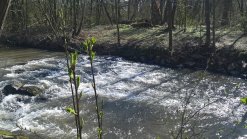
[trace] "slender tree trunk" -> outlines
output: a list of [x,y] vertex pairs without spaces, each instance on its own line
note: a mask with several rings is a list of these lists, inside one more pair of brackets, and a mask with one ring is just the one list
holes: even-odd
[[187,30],[187,0],[184,0],[184,32],[188,31]]
[[29,1],[25,0],[25,31],[27,34],[28,26],[28,2]]
[[221,25],[223,26],[228,25],[229,25],[230,21],[229,17],[230,9],[232,8],[230,8],[232,4],[232,0],[224,0],[223,10],[222,19]]
[[241,16],[245,15],[244,14],[244,0],[237,0],[239,9],[240,11]]
[[57,2],[56,1],[58,0],[53,0],[53,16],[54,24],[58,23],[57,22]]
[[205,45],[208,46],[210,45],[211,38],[210,27],[211,29],[210,24],[210,1],[209,0],[205,0],[205,17],[206,31],[206,38]]
[[113,25],[112,20],[108,11],[105,3],[104,4],[104,0],[101,1],[104,8],[104,10],[111,25]]
[[121,21],[122,21],[121,11],[120,4],[120,2],[122,1],[118,0],[118,8],[117,6],[118,12],[118,22]]
[[213,26],[212,30],[213,40],[213,45],[212,43],[213,47],[215,47],[215,17],[216,19],[215,14],[216,5],[215,0],[213,0]]
[[135,0],[133,6],[133,13],[130,19],[131,20],[133,20],[135,17],[138,9],[139,1],[140,0]]
[[169,11],[169,3],[167,3],[172,1],[168,0],[167,0],[164,12],[163,17],[163,24],[167,23],[168,19]]
[[167,11],[169,16],[168,19],[168,23],[169,37],[169,51],[171,52],[171,56],[173,52],[173,48],[172,44],[173,46],[172,39],[173,41],[172,34],[172,4],[171,0],[167,0],[167,5],[168,11]]
[[118,7],[119,9],[119,0],[115,0],[115,10],[116,14],[115,12],[116,16],[116,20],[117,32],[117,42],[118,48],[120,45],[120,39],[119,26],[119,15],[118,11],[119,13]]
[[160,0],[160,4],[159,8],[160,8],[161,19],[161,23],[163,23],[163,16],[164,12],[165,0]]
[[82,9],[81,13],[81,17],[78,29],[76,33],[76,35],[77,37],[80,33],[81,32],[84,20],[84,14],[85,16],[84,12],[85,14],[85,8],[86,2],[84,1],[83,3],[83,0],[81,0],[81,9]]
[[128,3],[128,11],[127,12],[128,20],[130,20],[130,12],[132,0],[129,0]]
[[100,4],[101,5],[99,0],[96,0],[96,17],[95,15],[96,19],[96,25],[99,25],[100,19],[100,6],[101,8]]
[[244,0],[241,0],[241,7],[240,8],[242,17],[244,14]]
[[151,23],[154,25],[156,25],[161,23],[161,18],[162,20],[161,16],[157,0],[152,0],[151,3]]
[[76,6],[76,0],[73,0],[73,7],[72,5],[73,9],[72,7],[73,11],[73,36],[75,36],[77,31],[77,19]]
[[4,22],[6,18],[8,11],[11,1],[12,0],[0,0],[0,35],[1,35],[4,24]]
[[172,19],[171,18],[172,22],[171,20],[172,24],[171,22],[172,25],[172,28],[175,28],[174,23],[175,17],[177,6],[177,0],[173,0],[172,7],[171,15]]
[[93,0],[90,0],[90,6],[89,17],[89,21],[90,27],[92,22],[92,18],[93,6]]

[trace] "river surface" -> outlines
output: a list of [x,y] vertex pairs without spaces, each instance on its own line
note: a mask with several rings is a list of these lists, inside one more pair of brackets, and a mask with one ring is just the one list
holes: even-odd
[[[118,57],[98,56],[94,61],[96,80],[99,96],[104,102],[104,115],[103,124],[104,138],[109,139],[154,139],[159,136],[162,139],[170,138],[177,135],[181,128],[181,123],[183,123],[183,137],[202,138],[208,138],[212,139],[223,138],[247,138],[247,112],[247,106],[240,104],[240,98],[247,96],[247,81],[242,79],[199,71],[195,71],[183,69],[172,69],[128,61]],[[68,139],[75,138],[76,132],[74,118],[63,109],[70,106],[72,101],[69,86],[65,60],[63,53],[58,53],[32,49],[20,49],[0,48],[0,92],[7,85],[15,81],[40,87],[45,92],[40,96],[32,97],[16,95],[1,96],[0,105],[0,129],[15,131],[21,130],[20,128],[34,132],[37,136],[32,138],[59,138]],[[97,134],[97,127],[95,109],[93,95],[93,90],[91,86],[92,78],[90,74],[90,65],[87,56],[80,55],[77,73],[82,76],[81,84],[79,90],[83,92],[83,97],[81,102],[82,108],[81,112],[85,122],[83,129],[83,138],[88,139],[95,139]],[[39,97],[48,98],[42,101]]]

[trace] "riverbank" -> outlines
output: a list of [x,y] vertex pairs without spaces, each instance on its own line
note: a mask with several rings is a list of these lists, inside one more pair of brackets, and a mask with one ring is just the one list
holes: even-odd
[[24,133],[14,133],[4,130],[0,130],[0,139],[29,139],[29,137],[25,135],[22,134]]
[[[97,40],[97,44],[94,48],[98,55],[109,55],[122,57],[126,59],[151,64],[155,64],[168,67],[177,68],[204,69],[215,72],[246,78],[247,72],[247,37],[240,32],[242,31],[227,29],[229,30],[220,29],[216,31],[216,35],[217,41],[215,49],[210,48],[203,45],[204,35],[203,37],[204,32],[200,32],[200,28],[196,29],[189,29],[185,33],[179,29],[174,30],[173,45],[174,51],[172,56],[168,48],[168,34],[165,30],[165,27],[160,26],[149,28],[134,28],[128,25],[120,25],[121,46],[117,46],[116,37],[116,30],[114,26],[100,26],[90,29],[85,29],[78,37],[71,39],[69,45],[71,49],[81,49],[80,43],[89,36],[94,36]],[[64,51],[62,39],[61,38],[55,39],[50,35],[42,35],[38,34],[34,35],[20,35],[13,34],[11,35],[4,35],[0,38],[1,43],[7,44],[12,46],[27,47],[50,50],[51,51]]]

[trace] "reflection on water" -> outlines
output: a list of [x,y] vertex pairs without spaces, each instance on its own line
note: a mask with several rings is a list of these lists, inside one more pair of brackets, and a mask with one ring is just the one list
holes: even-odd
[[[176,70],[150,65],[135,63],[114,57],[96,57],[95,64],[96,83],[99,90],[100,97],[104,99],[104,137],[108,139],[124,138],[137,139],[146,139],[158,137],[167,138],[178,132],[181,122],[181,115],[185,114],[184,124],[185,136],[191,136],[213,138],[223,137],[226,138],[237,138],[247,135],[247,131],[244,127],[246,118],[242,118],[247,110],[246,106],[240,105],[239,100],[242,96],[247,96],[246,85],[246,80],[206,73],[205,78],[200,80],[202,71]],[[16,95],[5,96],[0,104],[0,128],[12,130],[18,130],[16,123],[21,126],[34,131],[45,137],[58,138],[71,138],[75,136],[75,131],[73,118],[64,111],[65,107],[71,104],[65,61],[61,53],[51,53],[49,52],[30,49],[26,50],[15,50],[7,51],[2,49],[0,53],[1,65],[0,71],[4,71],[0,77],[0,89],[14,80],[17,80],[27,84],[38,86],[44,90],[43,96],[49,99],[45,102],[40,102],[33,96],[28,104],[23,101],[17,101],[20,96]],[[82,101],[82,114],[86,122],[83,128],[84,138],[95,138],[96,132],[96,118],[93,97],[93,91],[91,87],[90,65],[86,56],[80,56],[77,71],[82,77],[81,85],[78,89],[84,93],[84,97]],[[189,103],[185,106],[185,99],[190,96]],[[9,60],[7,64],[3,64],[7,56]]]

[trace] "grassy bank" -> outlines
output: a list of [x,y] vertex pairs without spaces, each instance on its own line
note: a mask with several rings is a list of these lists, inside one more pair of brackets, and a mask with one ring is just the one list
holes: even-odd
[[15,134],[11,132],[4,130],[0,130],[0,138],[3,139],[29,139],[29,137],[22,135],[19,134]]

